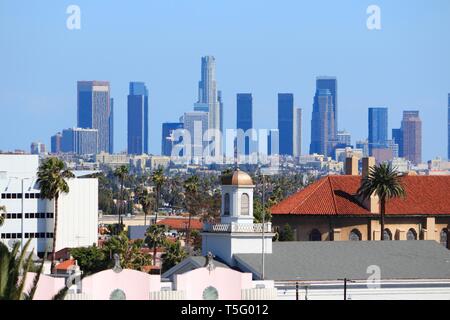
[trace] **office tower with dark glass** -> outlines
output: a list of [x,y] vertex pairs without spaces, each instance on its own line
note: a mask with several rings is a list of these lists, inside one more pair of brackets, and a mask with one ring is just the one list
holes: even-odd
[[278,93],[278,119],[279,141],[279,155],[293,155],[293,138],[294,116],[294,97],[292,93]]
[[64,129],[62,133],[61,146],[61,151],[65,153],[71,153],[81,155],[98,154],[98,129],[74,128],[70,128],[68,129]]
[[109,153],[112,154],[114,153],[114,100],[112,97],[110,100],[110,111],[109,126],[110,126],[109,130],[110,134],[109,139],[110,146],[109,147]]
[[130,82],[129,86],[128,105],[128,123],[127,130],[128,154],[133,154],[137,155],[144,154],[148,154],[148,91],[144,82]]
[[80,128],[89,128],[98,130],[98,152],[104,152],[111,153],[113,152],[112,148],[113,144],[111,140],[113,136],[111,127],[112,119],[110,92],[110,85],[108,81],[77,81],[77,126]]
[[326,89],[330,91],[332,98],[332,112],[333,116],[330,120],[330,127],[334,131],[330,131],[330,137],[336,137],[338,129],[338,93],[337,78],[328,76],[320,76],[316,78],[316,90],[321,89]]
[[[248,130],[253,128],[252,114],[253,106],[252,93],[238,93],[237,98],[236,106],[237,106],[236,112],[237,116],[236,127],[238,130],[241,129],[245,135]],[[245,137],[242,142],[243,144],[243,150],[236,150],[239,151],[243,151],[246,156],[250,154],[250,136],[243,136]]]
[[419,116],[419,111],[403,111],[403,118],[401,126],[403,141],[403,157],[415,164],[421,163],[422,157],[422,124],[421,120]]
[[51,153],[56,154],[60,153],[61,151],[61,143],[62,135],[59,131],[58,133],[51,137]]
[[392,139],[394,143],[398,145],[398,157],[403,157],[403,136],[402,129],[400,128],[396,128],[392,129]]
[[314,99],[311,126],[311,135],[310,154],[317,153],[326,156],[332,156],[335,142],[336,140],[335,122],[333,100],[332,92],[328,89],[317,89]]
[[448,158],[450,161],[450,92],[448,95]]
[[[161,154],[164,156],[171,156],[174,143],[181,143],[181,141],[176,141],[175,142],[173,132],[178,129],[183,129],[183,123],[179,122],[174,122],[176,123],[171,122],[173,123],[163,123],[162,126],[162,147]],[[179,156],[183,156],[181,155],[176,155]]]
[[368,130],[369,152],[371,156],[373,148],[387,148],[388,132],[388,109],[385,107],[372,107],[368,109]]

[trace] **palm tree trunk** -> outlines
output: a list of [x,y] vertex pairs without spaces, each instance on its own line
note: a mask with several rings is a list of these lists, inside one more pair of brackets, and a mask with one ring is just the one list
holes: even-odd
[[160,188],[161,187],[157,186],[156,202],[155,219],[155,224],[157,223],[159,207],[160,190]]
[[157,265],[156,264],[156,259],[157,247],[155,244],[153,252],[153,266]]
[[58,202],[59,194],[57,193],[54,199],[54,219],[53,238],[52,249],[51,268],[51,272],[54,273],[55,265],[55,257],[56,245],[57,233],[58,213]]
[[381,240],[385,240],[384,234],[385,226],[385,220],[384,222],[385,214],[385,200],[386,199],[382,198],[380,200],[380,216],[381,234]]
[[190,211],[189,213],[188,224],[188,229],[186,239],[186,245],[188,249],[188,253],[190,254],[190,242],[191,226],[191,219],[192,215]]
[[118,233],[120,233],[121,229],[121,224],[122,220],[121,216],[123,204],[123,178],[121,178],[121,182],[120,197],[119,210],[119,214],[118,229],[117,227]]
[[146,226],[146,222],[147,212],[148,211],[144,210],[144,226]]

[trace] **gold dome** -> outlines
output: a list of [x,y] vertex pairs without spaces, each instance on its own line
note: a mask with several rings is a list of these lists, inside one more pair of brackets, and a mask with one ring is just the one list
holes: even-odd
[[253,186],[253,182],[251,177],[245,172],[240,170],[241,169],[236,169],[235,171],[229,174],[222,176],[221,180],[223,185],[246,186]]

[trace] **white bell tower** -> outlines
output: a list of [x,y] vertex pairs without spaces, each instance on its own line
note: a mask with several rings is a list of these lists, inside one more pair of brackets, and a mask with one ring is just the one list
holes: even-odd
[[202,254],[206,255],[209,251],[231,266],[235,266],[233,255],[237,253],[262,253],[264,247],[265,254],[272,253],[272,239],[274,235],[271,229],[271,223],[259,224],[254,224],[253,207],[253,199],[254,185],[250,175],[238,169],[230,174],[222,177],[222,199],[220,223],[212,224],[205,224],[202,234]]

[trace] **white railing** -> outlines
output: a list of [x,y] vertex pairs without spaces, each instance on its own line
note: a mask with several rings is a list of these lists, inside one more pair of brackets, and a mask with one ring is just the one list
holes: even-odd
[[[230,233],[231,232],[236,233],[234,232],[240,233],[238,232],[247,233],[263,233],[263,224],[259,223],[260,224],[253,224],[247,223],[249,224],[237,223],[233,222],[230,224],[225,224],[221,223],[215,224],[204,224],[204,228],[203,231],[208,232],[226,232]],[[264,224],[264,232],[272,232],[272,227],[270,222]]]

